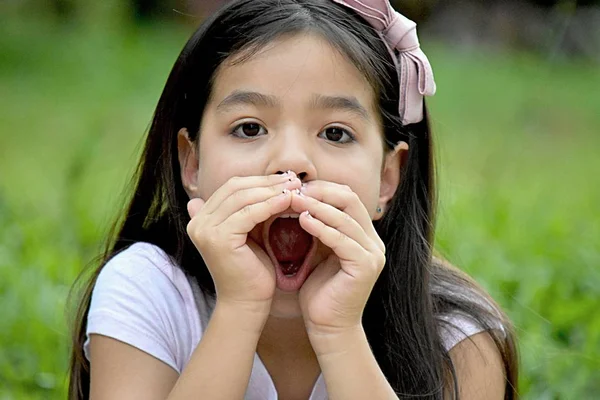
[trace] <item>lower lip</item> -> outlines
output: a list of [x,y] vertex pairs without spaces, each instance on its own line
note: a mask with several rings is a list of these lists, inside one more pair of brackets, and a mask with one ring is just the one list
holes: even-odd
[[313,237],[313,242],[300,268],[294,276],[289,277],[284,274],[276,259],[271,255],[272,262],[278,263],[275,267],[276,273],[276,284],[278,289],[284,292],[298,292],[312,271],[310,267],[311,261],[316,251],[316,239]]

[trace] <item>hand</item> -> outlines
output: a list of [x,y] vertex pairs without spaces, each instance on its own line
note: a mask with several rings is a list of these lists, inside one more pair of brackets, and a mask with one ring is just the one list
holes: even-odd
[[292,171],[288,174],[257,177],[234,177],[217,190],[206,202],[198,198],[192,200],[187,204],[191,220],[187,227],[188,235],[202,256],[215,284],[218,304],[233,304],[237,307],[244,307],[250,310],[268,314],[276,285],[275,269],[267,254],[247,235],[256,225],[289,208],[292,196],[290,191],[300,187],[301,183]]
[[334,252],[314,270],[300,290],[300,303],[309,335],[316,334],[340,333],[361,328],[362,313],[374,285],[385,264],[385,246],[375,230],[370,215],[357,195],[349,187],[323,181],[312,181],[303,187],[301,196],[294,195],[291,208],[298,212],[309,211],[300,215],[300,225],[309,233],[317,238]]

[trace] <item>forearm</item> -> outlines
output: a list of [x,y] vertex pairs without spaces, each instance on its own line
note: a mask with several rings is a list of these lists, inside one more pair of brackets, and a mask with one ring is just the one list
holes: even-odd
[[311,336],[311,342],[315,349],[326,385],[330,400],[370,399],[375,400],[397,400],[398,398],[378,365],[368,343],[364,331],[361,327],[352,331],[338,334],[320,334]]
[[264,322],[262,317],[249,312],[243,312],[224,306],[220,306],[218,302],[205,332],[200,342],[170,395],[169,400],[200,398],[210,400],[222,399],[226,400],[243,399],[250,377],[257,345]]

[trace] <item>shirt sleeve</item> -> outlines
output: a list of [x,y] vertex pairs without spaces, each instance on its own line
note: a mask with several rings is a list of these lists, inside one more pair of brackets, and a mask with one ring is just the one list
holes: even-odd
[[483,332],[484,328],[479,325],[475,320],[465,315],[457,313],[443,316],[440,318],[446,322],[440,326],[440,333],[443,345],[447,352],[449,351],[459,343],[471,336]]
[[136,244],[111,259],[103,268],[94,287],[87,321],[86,340],[84,347],[85,354],[89,361],[89,335],[96,334],[107,336],[136,347],[168,365],[180,374],[183,367],[182,355],[185,351],[185,345],[191,340],[186,335],[191,330],[187,326],[186,306],[180,292],[169,275],[157,263],[164,263],[156,251],[148,252],[149,244]]
[[[440,335],[445,349],[449,351],[458,344],[467,338],[486,331],[486,329],[474,319],[468,315],[458,312],[453,313],[440,316],[440,319],[444,321],[439,328]],[[505,335],[505,330],[500,320],[493,320],[492,329],[496,329]]]

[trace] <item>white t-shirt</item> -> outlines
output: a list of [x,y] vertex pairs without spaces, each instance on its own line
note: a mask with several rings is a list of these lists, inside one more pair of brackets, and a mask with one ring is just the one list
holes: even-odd
[[[192,285],[183,272],[159,247],[146,243],[136,243],[114,257],[104,266],[94,287],[87,323],[87,339],[83,346],[85,354],[89,361],[89,334],[99,334],[113,338],[131,345],[155,357],[181,373],[189,361],[207,326],[214,303],[213,297],[204,295],[196,284]],[[277,394],[272,379],[256,353],[245,400],[277,400]],[[460,329],[444,329],[440,332],[445,348],[449,350],[467,337],[482,332],[481,328],[466,316],[455,316],[446,319]],[[324,380],[321,374],[315,384],[309,400],[327,400],[327,394]]]

